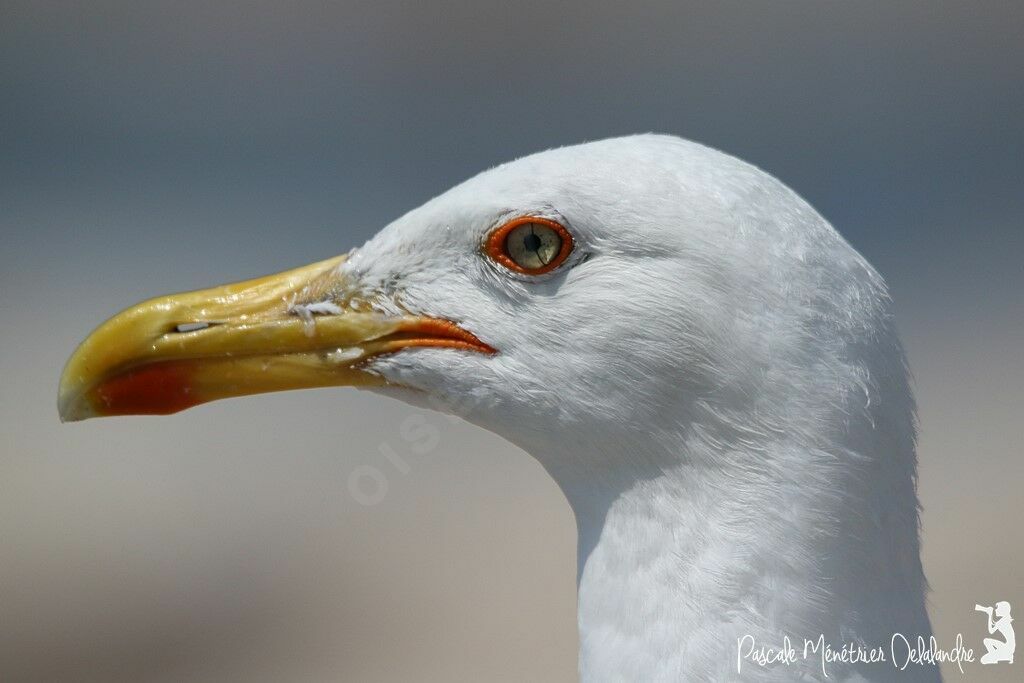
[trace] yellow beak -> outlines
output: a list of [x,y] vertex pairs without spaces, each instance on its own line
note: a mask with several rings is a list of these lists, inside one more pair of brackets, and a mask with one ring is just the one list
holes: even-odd
[[445,347],[492,354],[495,350],[450,321],[414,316],[386,316],[372,312],[346,289],[337,269],[346,256],[340,257],[263,278],[146,301],[122,312],[100,326],[77,349],[66,364],[60,381],[58,407],[62,422],[101,416],[137,414],[168,414],[221,398],[309,387],[376,385],[387,383],[381,378],[362,369],[368,358],[414,346]]

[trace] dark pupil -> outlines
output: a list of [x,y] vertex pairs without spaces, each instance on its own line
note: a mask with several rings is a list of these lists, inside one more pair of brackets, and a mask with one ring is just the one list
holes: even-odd
[[541,238],[535,234],[532,233],[524,237],[523,245],[526,250],[536,252],[539,250],[542,244]]

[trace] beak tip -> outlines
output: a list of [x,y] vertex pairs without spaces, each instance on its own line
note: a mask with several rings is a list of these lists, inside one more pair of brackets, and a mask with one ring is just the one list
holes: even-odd
[[61,394],[58,400],[58,415],[61,423],[78,422],[95,416],[94,412],[90,410],[85,401],[75,399],[78,397],[71,397]]
[[81,390],[69,377],[66,372],[60,382],[58,391],[57,412],[61,423],[77,422],[97,416],[94,409]]

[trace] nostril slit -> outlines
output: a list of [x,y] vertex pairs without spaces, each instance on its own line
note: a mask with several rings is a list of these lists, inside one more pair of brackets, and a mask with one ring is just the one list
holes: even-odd
[[174,331],[178,333],[183,333],[206,329],[211,326],[211,323],[205,322],[192,322],[175,325]]

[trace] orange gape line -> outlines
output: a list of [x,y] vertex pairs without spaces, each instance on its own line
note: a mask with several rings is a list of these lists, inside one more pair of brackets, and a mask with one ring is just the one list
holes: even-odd
[[497,352],[488,346],[486,351],[477,343],[473,343],[456,339],[422,338],[411,337],[387,341],[377,355],[396,352],[407,348],[416,347],[448,348],[492,354]]
[[411,333],[409,337],[403,338],[388,339],[389,345],[396,351],[409,346],[450,348],[467,350],[491,354],[497,353],[497,350],[482,341],[474,335],[451,321],[431,318],[422,318],[400,327],[400,332]]

